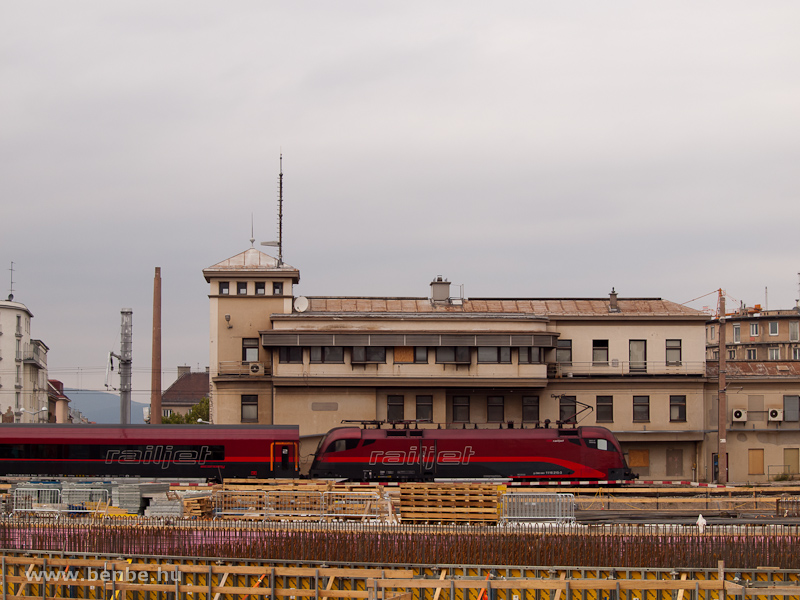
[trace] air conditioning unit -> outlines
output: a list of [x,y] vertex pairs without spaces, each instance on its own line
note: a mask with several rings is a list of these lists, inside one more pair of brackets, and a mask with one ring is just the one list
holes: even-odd
[[743,409],[734,409],[732,412],[732,418],[733,422],[747,422],[747,410]]
[[768,409],[768,421],[773,422],[780,422],[784,420],[784,413],[783,409],[776,408]]
[[250,375],[256,376],[260,376],[264,374],[264,363],[251,363],[249,366]]

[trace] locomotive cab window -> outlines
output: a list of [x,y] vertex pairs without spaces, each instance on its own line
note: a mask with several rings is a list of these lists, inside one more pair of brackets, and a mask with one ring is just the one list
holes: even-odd
[[340,439],[333,442],[328,448],[327,452],[340,452],[354,449],[357,447],[360,440],[358,439]]
[[586,443],[589,448],[601,450],[613,451],[615,450],[610,443],[606,439],[598,438],[586,438]]

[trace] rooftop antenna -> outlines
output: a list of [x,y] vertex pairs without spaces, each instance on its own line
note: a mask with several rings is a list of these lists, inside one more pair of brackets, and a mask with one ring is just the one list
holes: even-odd
[[255,246],[254,245],[255,240],[254,235],[254,221],[253,214],[251,211],[251,239],[250,237],[251,247]]
[[13,275],[14,271],[14,263],[12,260],[10,270],[11,275],[10,280],[11,278],[10,285],[10,292],[8,297],[8,301],[13,301],[14,295],[13,297],[14,285]]
[[261,242],[261,246],[272,246],[278,248],[278,267],[283,266],[282,255],[282,201],[283,203],[282,194],[282,181],[283,177],[282,168],[282,152],[280,156],[279,183],[278,221],[278,240],[276,241]]

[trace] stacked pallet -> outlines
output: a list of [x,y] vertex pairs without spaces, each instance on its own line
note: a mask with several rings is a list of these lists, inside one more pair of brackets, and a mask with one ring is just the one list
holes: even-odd
[[186,495],[183,499],[183,516],[187,518],[200,519],[211,519],[213,512],[213,504],[210,494],[204,494],[200,495]]
[[482,484],[400,484],[399,499],[396,505],[401,523],[443,523],[497,524],[498,520],[498,508],[499,500],[506,488],[502,485]]

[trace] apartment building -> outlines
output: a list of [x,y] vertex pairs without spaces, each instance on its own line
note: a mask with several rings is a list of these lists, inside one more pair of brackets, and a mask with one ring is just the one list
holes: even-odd
[[449,283],[439,276],[427,285],[426,295],[415,297],[294,297],[292,286],[300,281],[298,270],[252,248],[204,270],[211,305],[210,376],[212,422],[219,423],[258,423],[299,424],[305,455],[311,454],[321,435],[345,421],[418,421],[421,427],[482,428],[556,426],[556,422],[606,426],[617,433],[633,469],[646,478],[702,478],[705,471],[703,445],[706,413],[703,406],[705,374],[704,335],[706,315],[659,298],[621,298],[614,292],[599,298],[464,298],[452,296]]
[[25,305],[14,300],[13,295],[9,295],[7,300],[0,301],[0,412],[7,413],[11,409],[17,422],[49,422],[47,367],[47,354],[48,348],[42,341],[31,338],[31,321],[33,314]]

